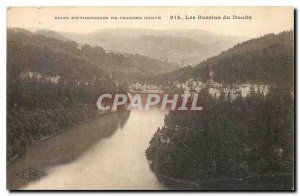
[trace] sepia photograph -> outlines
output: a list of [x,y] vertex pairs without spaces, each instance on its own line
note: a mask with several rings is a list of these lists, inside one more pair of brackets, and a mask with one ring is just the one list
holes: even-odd
[[7,53],[6,70],[6,190],[151,190],[168,191],[172,190],[199,191],[295,191],[295,52],[294,19],[295,11],[293,6],[235,7],[168,6],[160,7],[46,7],[14,7],[7,7],[6,49]]

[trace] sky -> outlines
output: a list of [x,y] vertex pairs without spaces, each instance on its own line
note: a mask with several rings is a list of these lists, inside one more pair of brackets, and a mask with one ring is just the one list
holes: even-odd
[[[277,33],[286,30],[290,30],[294,28],[294,11],[293,7],[11,7],[7,9],[7,27],[19,27],[31,30],[46,29],[63,32],[84,33],[90,33],[101,29],[112,28],[140,28],[161,30],[168,29],[180,29],[184,30],[189,29],[196,29],[203,30],[219,34],[230,35],[236,35],[254,37],[260,36],[269,33]],[[110,19],[102,19],[98,20],[92,19],[72,19],[72,17],[107,17]],[[198,19],[199,15],[206,17],[212,16],[217,17],[221,17],[221,19]],[[120,17],[142,17],[143,19],[119,19]],[[143,17],[159,17],[162,19],[145,19]],[[55,17],[69,17],[69,19],[55,19]],[[179,19],[170,19],[171,16],[181,17]],[[242,19],[233,19],[233,16],[238,16]],[[231,19],[223,19],[224,16],[229,16]],[[252,18],[246,20],[246,16]],[[195,17],[197,19],[186,19]],[[118,19],[113,19],[110,17],[115,17]]]

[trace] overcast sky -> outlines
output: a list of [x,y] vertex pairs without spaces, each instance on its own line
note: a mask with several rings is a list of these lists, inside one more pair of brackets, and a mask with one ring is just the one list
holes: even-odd
[[[38,29],[49,29],[57,31],[80,33],[89,33],[100,29],[109,28],[136,28],[159,29],[197,29],[204,30],[220,34],[249,36],[254,37],[269,33],[277,33],[285,30],[289,30],[293,29],[294,19],[294,11],[292,7],[73,7],[69,7],[25,8],[8,8],[7,13],[7,23],[8,27],[20,27],[33,30]],[[113,19],[105,20],[56,20],[55,17],[67,17],[77,16],[110,17],[131,17],[160,16],[161,20],[126,20],[122,19],[112,20]],[[228,20],[202,19],[185,19],[186,15],[191,16],[220,16],[222,19],[224,15],[232,17]],[[232,15],[241,16],[251,16],[252,19],[247,19],[233,20]],[[173,15],[178,15],[183,19],[169,19]]]

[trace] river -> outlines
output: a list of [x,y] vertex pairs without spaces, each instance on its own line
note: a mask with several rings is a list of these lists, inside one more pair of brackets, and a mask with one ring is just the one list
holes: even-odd
[[[141,111],[137,110],[127,111],[121,111],[100,116],[81,125],[76,126],[49,138],[34,145],[30,148],[21,156],[8,166],[7,173],[7,187],[10,189],[27,189],[25,190],[54,189],[56,190],[65,189],[137,189],[149,190],[154,189],[166,189],[157,179],[150,169],[145,155],[145,151],[149,144],[151,138],[158,127],[163,125],[164,119],[166,112],[154,109],[149,111]],[[34,169],[44,173],[45,175],[33,180],[26,180],[16,175],[17,173],[29,168]]]

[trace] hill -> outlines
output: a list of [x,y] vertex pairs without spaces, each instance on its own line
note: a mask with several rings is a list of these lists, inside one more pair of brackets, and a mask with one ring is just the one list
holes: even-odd
[[40,29],[42,30],[38,30],[34,33],[39,34],[44,35],[44,36],[53,38],[58,39],[64,41],[71,41],[71,40],[65,37],[59,33],[58,33],[54,31],[50,31],[46,29]]
[[293,73],[294,59],[293,52],[294,48],[293,43],[293,31],[290,31],[277,34],[270,34],[238,44],[230,49],[197,65],[194,71],[194,77],[200,77],[203,79],[208,78],[209,72],[204,73],[205,69],[214,73],[214,80],[227,83],[240,83],[244,82],[256,83],[279,84],[285,84],[291,86],[293,83]]
[[89,44],[95,46],[100,46],[107,50],[117,51],[117,52],[133,54],[139,54],[153,58],[176,63],[179,62],[183,66],[190,64],[194,65],[233,46],[235,44],[247,39],[246,37],[232,36],[224,36],[201,30],[161,30],[139,29],[129,29],[123,28],[121,29],[104,29],[88,34],[78,34],[61,32],[62,35],[81,44]]
[[180,67],[178,64],[161,61],[162,60],[153,59],[140,55],[122,54],[115,52],[104,50],[101,46],[80,45],[73,41],[65,40],[61,40],[63,36],[59,36],[55,33],[50,33],[46,31],[39,31],[36,33],[32,33],[23,29],[8,29],[8,40],[17,40],[24,45],[31,45],[40,48],[44,48],[46,47],[52,50],[60,53],[64,53],[84,59],[89,62],[95,64],[99,68],[107,72],[139,73],[146,73],[153,74],[164,73],[172,71]]
[[270,34],[238,44],[232,48],[193,67],[187,67],[170,73],[157,76],[155,81],[160,84],[164,83],[169,88],[171,80],[183,82],[193,77],[203,81],[216,81],[220,83],[219,89],[230,91],[225,84],[238,84],[243,83],[266,84],[270,87],[267,95],[253,90],[246,96],[239,95],[234,99],[230,98],[232,94],[223,92],[218,96],[210,95],[209,85],[205,87],[198,93],[204,107],[203,111],[171,111],[166,115],[163,126],[158,128],[150,142],[146,154],[151,168],[161,182],[172,188],[199,190],[249,190],[249,186],[255,190],[291,190],[294,186],[294,108],[293,83],[294,75],[293,30],[276,34]]
[[121,86],[117,86],[105,71],[93,63],[85,59],[83,55],[76,55],[72,52],[73,48],[71,43],[65,43],[59,40],[38,35],[32,33],[21,29],[8,29],[7,42],[7,163],[13,160],[31,145],[56,133],[97,115],[95,102],[100,94],[108,93],[125,92]]
[[230,84],[237,83],[268,84],[284,85],[287,88],[291,88],[294,81],[293,75],[294,71],[294,57],[293,52],[294,48],[293,43],[293,31],[289,31],[276,34],[270,34],[246,41],[236,45],[228,50],[221,53],[202,62],[194,67],[187,67],[168,73],[157,76],[155,80],[158,83],[165,83],[175,81],[183,82],[191,78],[196,78],[205,81],[211,78],[212,79],[217,82]]

